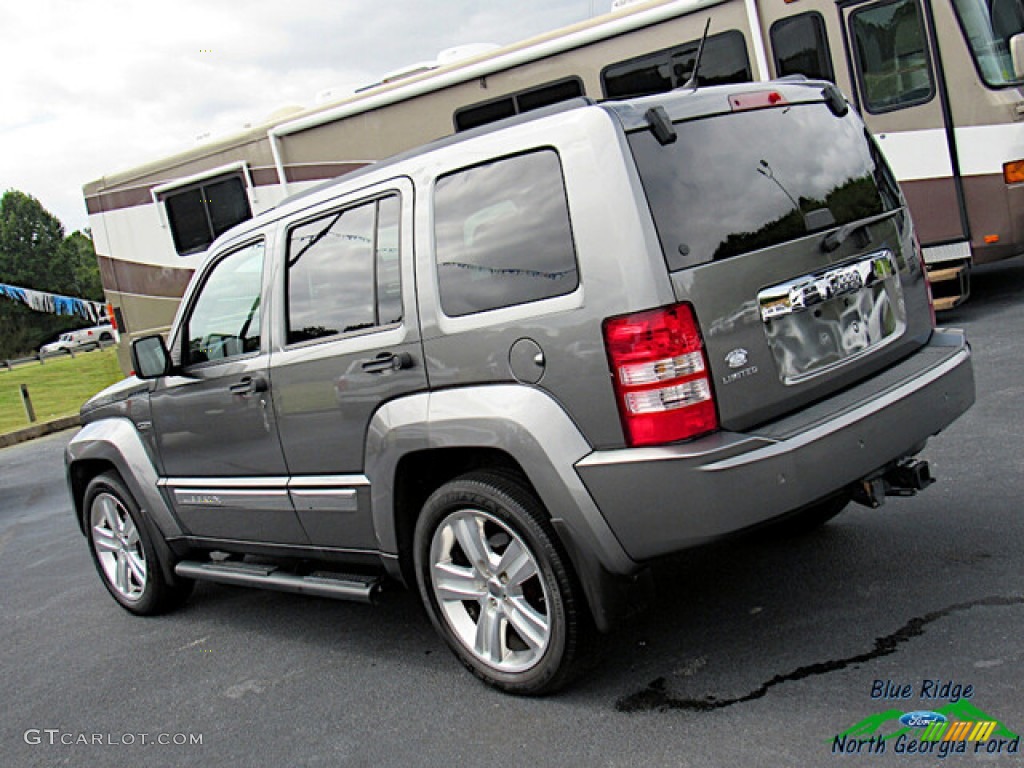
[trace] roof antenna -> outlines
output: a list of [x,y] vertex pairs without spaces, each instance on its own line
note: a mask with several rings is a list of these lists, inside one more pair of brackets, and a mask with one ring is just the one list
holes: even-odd
[[698,75],[704,49],[711,23],[711,17],[708,17],[706,24],[697,52],[690,78],[682,87],[683,90],[688,89],[695,92],[698,88]]

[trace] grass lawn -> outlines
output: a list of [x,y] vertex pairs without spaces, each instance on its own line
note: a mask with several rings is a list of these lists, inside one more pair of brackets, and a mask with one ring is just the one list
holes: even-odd
[[54,418],[76,414],[88,398],[123,377],[114,347],[77,354],[74,359],[68,357],[50,358],[44,364],[28,363],[15,367],[11,372],[0,366],[0,435],[29,426],[20,395],[20,384],[27,384],[38,422],[48,421]]

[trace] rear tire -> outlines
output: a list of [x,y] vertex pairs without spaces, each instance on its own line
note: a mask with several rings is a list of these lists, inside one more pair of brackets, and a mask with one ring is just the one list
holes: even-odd
[[464,665],[485,683],[507,692],[534,696],[555,691],[571,679],[585,632],[585,607],[574,574],[539,500],[521,480],[502,473],[478,470],[443,485],[425,503],[414,533],[415,570],[422,599],[434,626]]
[[156,615],[180,606],[192,592],[194,581],[181,579],[172,584],[166,580],[140,509],[129,491],[114,472],[99,474],[88,485],[84,499],[86,531],[94,564],[104,585],[117,602],[128,611],[141,615]]

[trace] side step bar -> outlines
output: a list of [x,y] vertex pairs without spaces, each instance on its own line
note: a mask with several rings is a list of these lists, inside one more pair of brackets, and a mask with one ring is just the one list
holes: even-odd
[[320,571],[304,576],[281,570],[277,566],[233,561],[212,562],[186,561],[175,564],[175,573],[184,578],[209,581],[231,585],[253,587],[322,597],[371,603],[380,590],[381,582],[379,578],[350,574]]

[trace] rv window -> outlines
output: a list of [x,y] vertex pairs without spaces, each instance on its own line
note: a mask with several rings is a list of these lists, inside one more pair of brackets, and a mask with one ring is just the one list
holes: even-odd
[[400,200],[396,195],[328,214],[290,230],[288,242],[288,327],[287,342],[291,344],[358,331],[398,322],[402,320],[398,241]]
[[204,250],[221,234],[237,224],[252,217],[247,195],[241,177],[232,176],[208,181],[166,194],[162,197],[176,250],[180,256]]
[[258,351],[260,347],[262,276],[265,246],[263,242],[257,242],[233,252],[218,262],[207,277],[190,314],[184,337],[187,343],[183,361],[184,366],[227,359]]
[[[669,91],[686,84],[690,77],[700,42],[698,38],[683,44],[608,66],[602,72],[602,82],[605,96],[609,98],[625,98]],[[737,31],[729,31],[708,37],[703,53],[698,76],[698,85],[703,86],[750,81],[752,76],[743,35]]]
[[454,115],[456,131],[462,131],[546,106],[575,98],[583,95],[583,87],[580,78],[570,78],[546,84],[498,99],[460,109]]
[[870,113],[881,113],[926,103],[934,97],[935,90],[927,43],[919,6],[915,0],[897,0],[871,6],[855,12],[851,17],[851,24],[859,79],[865,106]]
[[770,33],[777,76],[782,77],[795,74],[801,74],[813,79],[835,81],[831,60],[831,56],[823,17],[818,12],[807,12],[777,21],[771,28]]
[[1022,83],[1015,74],[1010,49],[1010,39],[1024,31],[1024,4],[1019,0],[954,0],[953,4],[963,31],[967,39],[976,67],[985,83],[991,87],[1004,87]]
[[579,283],[561,164],[555,151],[543,150],[459,171],[438,180],[435,197],[435,250],[442,309],[449,318],[551,298],[574,292]]

